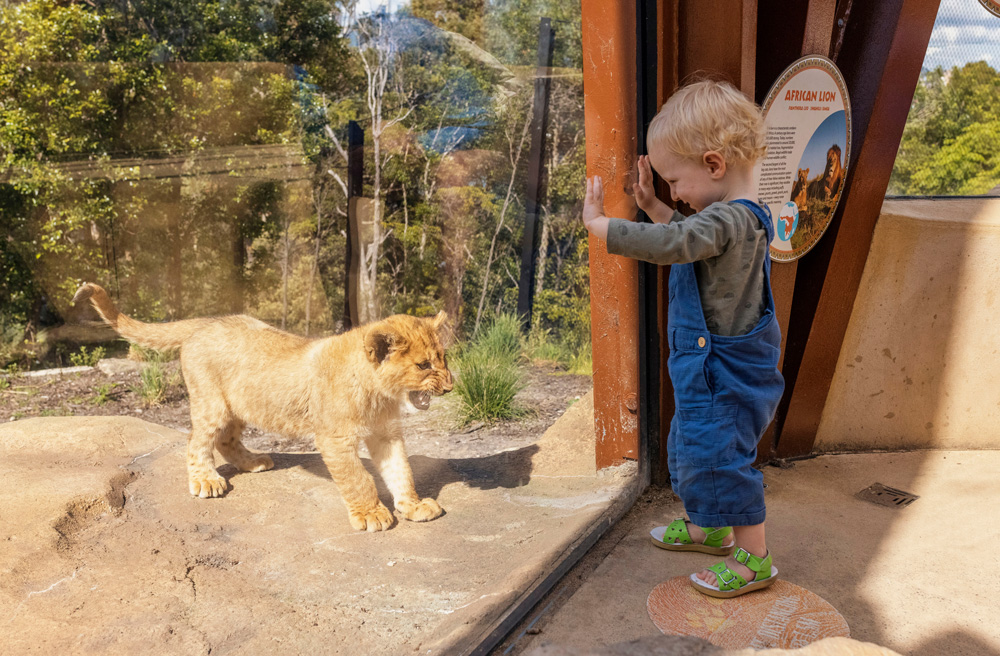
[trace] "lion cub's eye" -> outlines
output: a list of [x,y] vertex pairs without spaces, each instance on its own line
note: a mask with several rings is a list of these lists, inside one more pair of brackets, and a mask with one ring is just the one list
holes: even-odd
[[432,365],[431,365],[430,361],[424,361],[417,364],[418,368],[423,370],[430,369]]

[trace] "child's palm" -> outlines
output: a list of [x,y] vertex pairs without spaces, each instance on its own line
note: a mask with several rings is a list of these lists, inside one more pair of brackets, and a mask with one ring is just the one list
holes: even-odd
[[653,180],[652,173],[647,156],[640,156],[638,163],[638,183],[633,185],[633,191],[636,202],[640,209],[648,213],[652,210],[655,205],[657,200],[653,184]]
[[601,179],[598,175],[592,179],[588,179],[587,182],[583,211],[583,221],[587,223],[597,218],[604,216],[604,204],[603,187]]

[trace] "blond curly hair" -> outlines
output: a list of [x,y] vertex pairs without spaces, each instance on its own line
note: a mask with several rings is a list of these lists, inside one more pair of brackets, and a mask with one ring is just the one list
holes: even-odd
[[647,146],[649,150],[664,148],[682,158],[700,160],[707,151],[718,151],[729,164],[744,163],[751,165],[764,156],[766,149],[766,130],[760,108],[731,84],[723,81],[701,80],[680,88],[666,102],[650,123],[647,134]]

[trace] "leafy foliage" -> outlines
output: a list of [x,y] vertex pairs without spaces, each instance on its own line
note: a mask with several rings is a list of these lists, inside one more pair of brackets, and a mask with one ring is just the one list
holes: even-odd
[[93,404],[99,406],[104,405],[112,400],[116,395],[117,383],[105,383],[98,386],[92,401]]
[[975,195],[984,194],[1000,184],[1000,121],[996,114],[996,107],[1000,106],[1000,74],[983,60],[945,71],[940,68],[923,73],[916,89],[888,190],[892,195]]
[[[345,165],[347,124],[356,120],[366,132],[363,196],[375,197],[383,222],[375,278],[380,313],[430,314],[445,308],[466,336],[515,310],[523,223],[532,92],[539,16],[552,16],[556,32],[556,67],[550,96],[535,323],[572,344],[574,354],[589,341],[587,239],[579,219],[585,163],[584,152],[579,3],[572,0],[415,1],[392,17],[378,13],[349,19],[341,4],[316,0],[152,0],[148,2],[27,0],[0,5],[0,232],[10,237],[0,241],[0,327],[6,344],[32,337],[39,328],[74,317],[69,298],[84,279],[102,283],[117,297],[123,311],[147,321],[244,311],[292,331],[309,334],[337,331],[343,319],[347,212]],[[365,73],[378,47],[391,55],[383,79]],[[362,38],[375,27],[385,28],[383,41]],[[372,112],[371,97],[381,93],[380,119]]]
[[70,361],[75,366],[84,366],[93,367],[103,358],[106,352],[104,348],[100,346],[96,347],[89,352],[86,346],[82,346],[78,353],[70,354]]

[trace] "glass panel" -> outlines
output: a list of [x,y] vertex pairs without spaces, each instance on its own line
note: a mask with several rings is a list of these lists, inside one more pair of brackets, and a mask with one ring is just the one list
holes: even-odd
[[911,107],[888,189],[888,195],[934,196],[1000,195],[1000,117],[997,113],[1000,101],[1000,17],[991,13],[977,0],[942,0]]
[[[535,365],[514,365],[524,383],[543,361],[549,369],[581,376],[576,396],[589,385],[590,360],[587,240],[579,218],[585,172],[579,1],[575,0],[418,0],[387,5],[368,1],[333,5],[325,0],[211,0],[65,3],[29,0],[0,7],[0,322],[0,366],[42,368],[83,362],[99,344],[107,355],[124,355],[110,334],[80,322],[97,318],[86,305],[72,306],[73,293],[83,281],[101,283],[125,314],[149,322],[242,312],[299,335],[317,337],[398,312],[426,317],[447,311],[457,353],[472,353],[498,320],[515,336],[524,229],[531,187],[540,185],[532,330],[515,348]],[[543,134],[534,134],[532,124],[541,17],[550,18],[555,37]],[[458,422],[488,421],[519,410],[505,399],[495,409],[456,408]],[[542,137],[537,179],[530,181],[532,142]],[[43,410],[35,406],[14,412],[25,417]],[[348,170],[352,151],[360,156],[356,170]],[[93,410],[67,406],[65,414]]]

